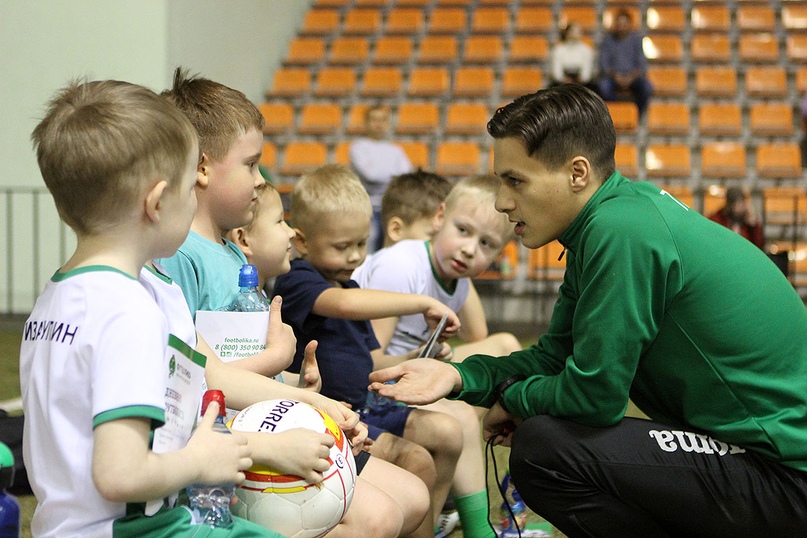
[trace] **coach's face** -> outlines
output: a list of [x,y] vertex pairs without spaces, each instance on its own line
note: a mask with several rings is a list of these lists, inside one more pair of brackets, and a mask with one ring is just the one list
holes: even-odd
[[515,226],[514,232],[520,236],[523,244],[529,248],[537,248],[559,238],[577,216],[596,189],[590,182],[591,172],[588,160],[581,156],[574,157],[557,169],[550,169],[537,159],[529,155],[521,139],[514,137],[494,139],[494,171],[502,179],[496,202],[496,209],[508,215],[509,219]]

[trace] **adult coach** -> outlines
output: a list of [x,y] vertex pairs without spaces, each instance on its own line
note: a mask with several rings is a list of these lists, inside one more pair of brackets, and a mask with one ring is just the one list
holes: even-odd
[[[763,536],[807,536],[807,309],[783,275],[758,248],[740,236],[702,216],[651,183],[631,182],[614,170],[615,131],[603,100],[582,86],[566,85],[524,96],[496,112],[487,129],[494,138],[495,170],[502,182],[495,206],[508,215],[526,247],[535,248],[557,239],[565,246],[566,273],[548,330],[532,348],[503,357],[471,356],[460,365],[419,359],[372,374],[372,389],[414,405],[448,396],[490,408],[484,420],[485,436],[512,446],[510,466],[516,486],[528,505],[570,537]],[[652,420],[624,418],[629,396]],[[398,378],[396,385],[380,384]]]

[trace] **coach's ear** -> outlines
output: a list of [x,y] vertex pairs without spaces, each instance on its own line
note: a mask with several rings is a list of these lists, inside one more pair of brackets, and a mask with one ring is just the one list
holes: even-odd
[[144,211],[148,219],[153,223],[158,223],[160,219],[161,201],[167,189],[167,181],[163,180],[159,180],[146,194],[144,204]]
[[571,171],[570,184],[573,192],[578,193],[584,190],[592,179],[592,172],[590,163],[587,158],[581,156],[577,156],[571,159],[569,166]]
[[295,237],[291,239],[295,249],[301,256],[307,256],[307,244],[305,236],[303,232],[298,228],[292,228],[295,232]]

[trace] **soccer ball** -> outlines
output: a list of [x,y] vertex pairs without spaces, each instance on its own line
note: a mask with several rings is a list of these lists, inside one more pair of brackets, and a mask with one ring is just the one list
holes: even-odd
[[323,536],[342,520],[351,503],[356,479],[356,468],[350,444],[342,431],[333,419],[313,406],[294,400],[269,400],[254,404],[240,411],[229,423],[233,431],[278,433],[297,428],[305,428],[332,435],[336,439],[329,456],[331,467],[325,472],[323,481],[318,484],[310,484],[298,476],[284,474],[264,466],[256,465],[245,472],[246,480],[235,490],[239,501],[232,507],[235,514],[291,538],[314,538]]

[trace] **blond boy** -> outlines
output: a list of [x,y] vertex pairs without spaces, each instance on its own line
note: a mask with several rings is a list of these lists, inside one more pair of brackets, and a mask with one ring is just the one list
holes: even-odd
[[[210,429],[218,407],[214,405],[184,448],[160,455],[150,450],[153,429],[165,422],[168,322],[161,310],[137,280],[141,269],[151,257],[170,256],[185,239],[196,205],[194,189],[198,151],[196,132],[184,116],[150,90],[121,81],[72,83],[51,101],[46,116],[32,134],[40,169],[62,219],[75,231],[78,243],[73,254],[50,280],[26,323],[21,347],[20,374],[25,414],[24,457],[38,505],[30,527],[34,536],[110,536],[121,531],[143,536],[220,536],[222,531],[191,526],[189,512],[183,508],[165,509],[151,518],[135,514],[123,521],[129,503],[142,503],[168,497],[191,483],[236,483],[252,462],[244,435],[221,436]],[[277,536],[271,532],[238,519],[235,529],[227,529],[228,536]]]
[[[438,478],[432,490],[432,505],[436,519],[450,487],[460,449],[462,435],[457,420],[447,415],[397,406],[382,414],[367,413],[365,408],[368,375],[376,367],[398,363],[401,359],[384,356],[367,320],[393,315],[416,314],[435,324],[445,312],[449,315],[446,336],[454,334],[459,326],[456,315],[437,300],[422,295],[396,294],[371,290],[360,290],[350,278],[352,272],[365,258],[370,225],[371,209],[368,196],[355,174],[342,165],[328,165],[300,178],[295,185],[291,206],[293,224],[297,233],[293,241],[301,258],[291,261],[291,272],[277,277],[274,293],[283,296],[283,317],[294,329],[299,349],[293,365],[301,364],[303,346],[315,337],[319,342],[318,361],[323,384],[322,392],[332,398],[349,403],[354,409],[362,410],[362,419],[369,424],[370,437],[376,440],[370,452],[382,458],[393,460],[402,438],[426,448],[432,454]],[[432,536],[432,518],[417,531],[417,536]]]

